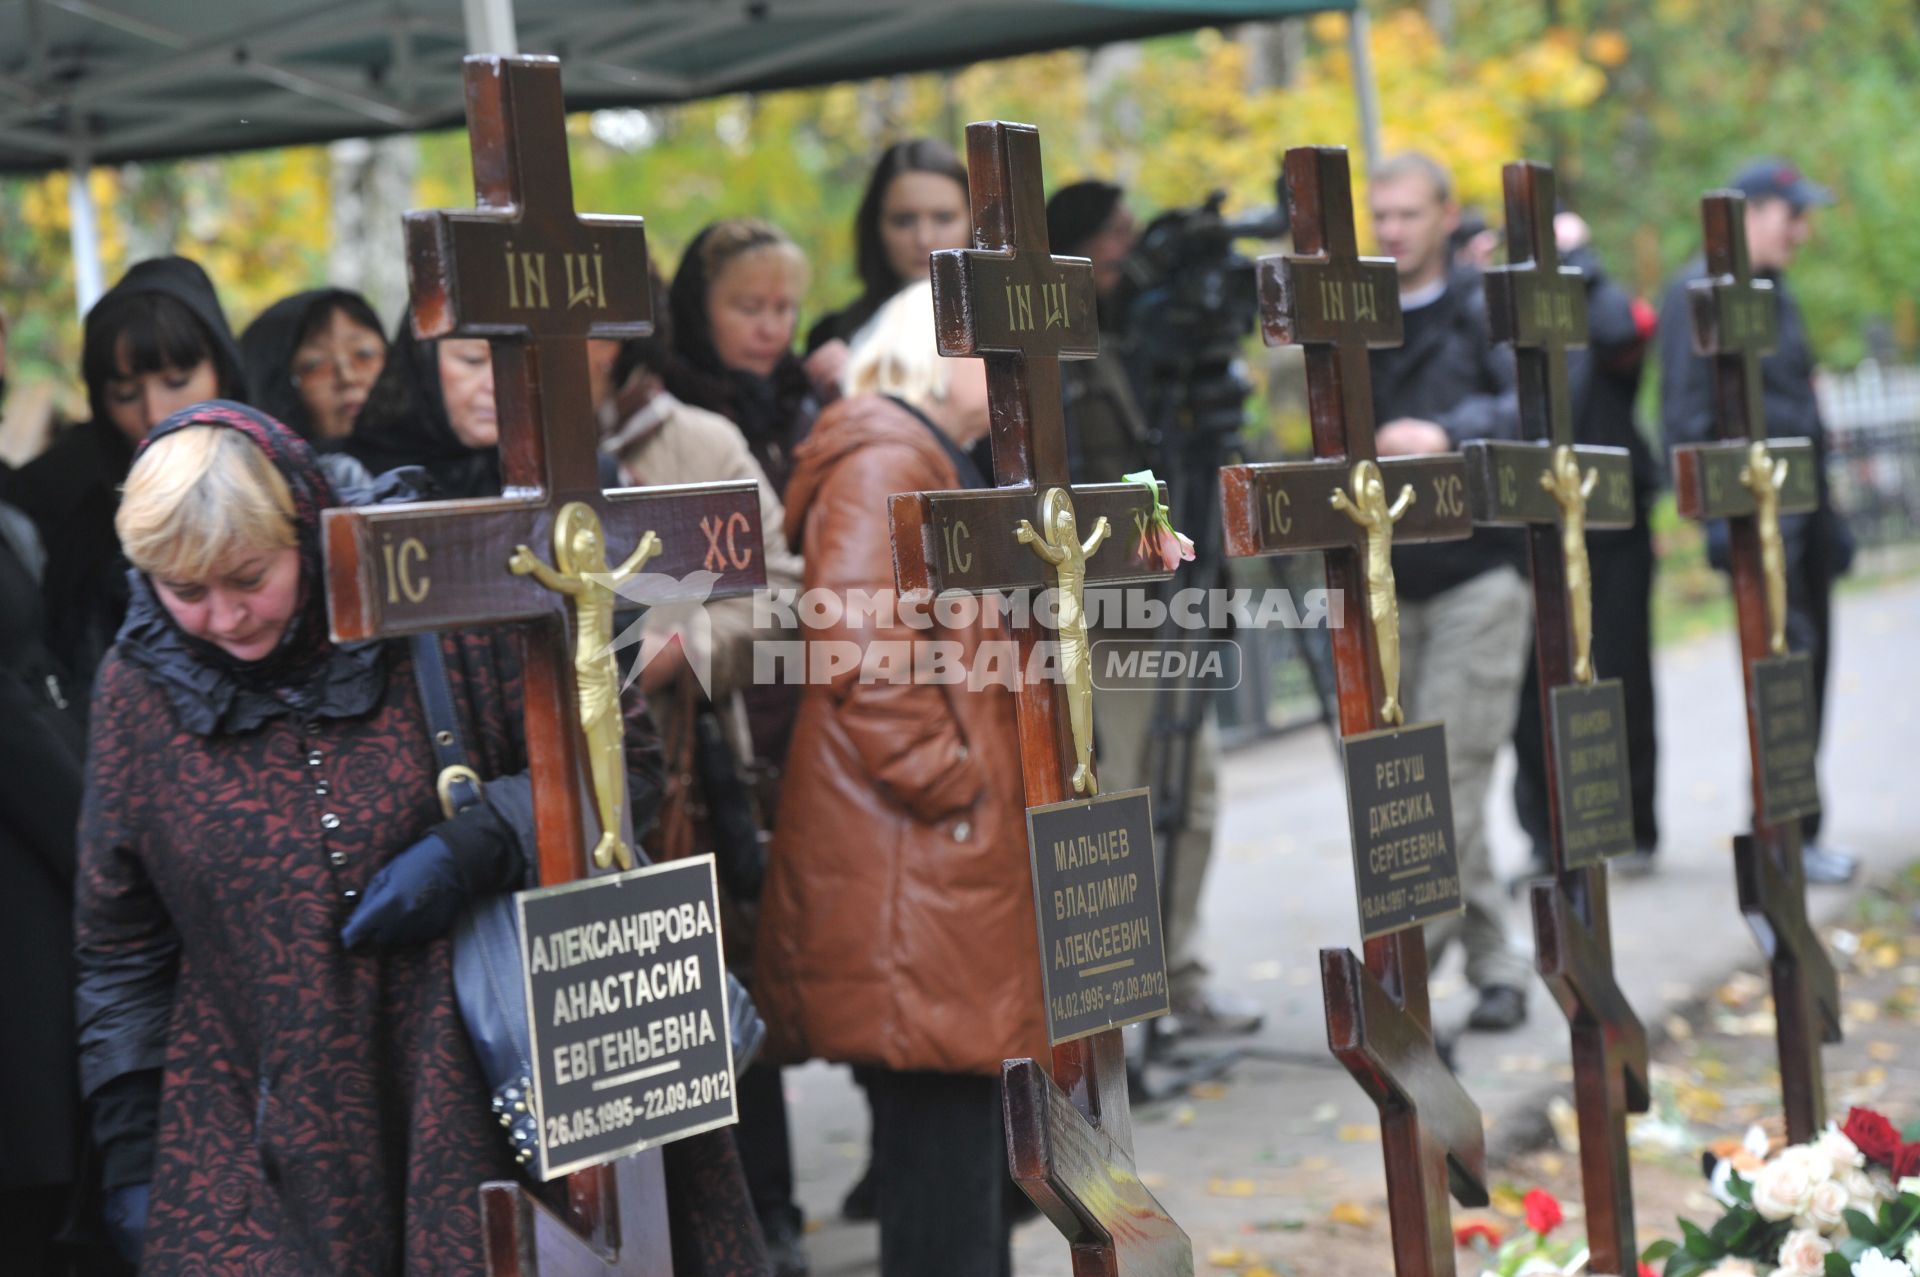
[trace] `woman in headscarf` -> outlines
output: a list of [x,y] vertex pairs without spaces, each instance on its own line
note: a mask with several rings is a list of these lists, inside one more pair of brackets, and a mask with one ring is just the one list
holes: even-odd
[[387,346],[378,317],[364,297],[348,289],[324,288],[294,294],[265,309],[243,332],[240,343],[252,403],[317,446],[333,445],[348,436],[386,362]]
[[502,483],[498,457],[499,432],[490,345],[486,340],[453,338],[422,340],[413,334],[410,318],[402,316],[388,355],[386,365],[343,448],[375,476],[406,465],[426,470],[431,498],[450,499],[498,495]]
[[791,451],[808,431],[818,408],[806,373],[792,348],[809,272],[803,253],[782,231],[759,219],[737,218],[712,223],[700,232],[686,250],[669,292],[675,357],[665,379],[666,389],[688,404],[716,412],[734,422],[777,493],[783,493],[792,464]]
[[[406,643],[335,644],[327,637],[319,512],[337,499],[311,448],[278,422],[236,404],[213,402],[174,415],[154,430],[133,463],[117,523],[133,567],[129,617],[97,680],[83,809],[76,916],[82,1090],[92,1099],[113,1228],[145,1273],[224,1271],[350,1274],[475,1273],[483,1268],[475,1186],[515,1171],[451,994],[448,927],[468,896],[516,888],[526,878],[532,836],[516,642],[503,631],[440,638],[469,761],[487,780],[482,802],[447,819],[435,794],[436,763]],[[658,794],[657,743],[638,701],[630,705],[627,750],[638,793]]]
[[135,447],[153,424],[189,404],[217,397],[244,399],[246,388],[239,352],[210,279],[196,262],[177,256],[140,261],[94,305],[86,317],[82,367],[92,419],[63,429],[44,453],[15,471],[0,463],[0,499],[32,517],[47,555],[44,591],[49,648],[63,656],[83,693],[115,634],[128,605],[123,561],[113,527],[114,514]]

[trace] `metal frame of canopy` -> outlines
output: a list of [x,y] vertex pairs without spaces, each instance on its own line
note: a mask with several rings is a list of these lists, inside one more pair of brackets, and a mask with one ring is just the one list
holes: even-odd
[[[123,0],[0,0],[0,39],[10,26],[25,38],[14,50],[0,48],[0,174],[67,170],[76,299],[83,315],[104,289],[89,174],[93,165],[445,127],[463,119],[458,53],[556,49],[568,60],[570,109],[650,104],[948,66],[989,57],[1326,10],[1350,10],[1349,42],[1367,156],[1378,156],[1378,113],[1363,0],[1058,0],[1046,8],[1000,0],[594,0],[520,0],[436,0],[289,0],[270,16],[230,24],[200,22],[170,24],[165,4],[130,12]],[[989,37],[963,51],[926,38],[958,16]],[[378,68],[327,56],[351,41],[375,52]],[[904,40],[911,47],[902,66],[887,66],[886,54]],[[732,60],[709,56],[724,47]]]

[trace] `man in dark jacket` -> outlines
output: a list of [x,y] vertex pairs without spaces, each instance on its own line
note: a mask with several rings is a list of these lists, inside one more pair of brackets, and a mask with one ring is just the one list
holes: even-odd
[[[1808,437],[1814,446],[1820,506],[1816,513],[1780,516],[1788,589],[1786,630],[1790,649],[1808,653],[1813,671],[1817,739],[1825,707],[1833,582],[1850,567],[1854,544],[1843,515],[1831,507],[1825,468],[1827,441],[1813,383],[1815,362],[1800,309],[1783,276],[1811,232],[1811,209],[1832,202],[1831,193],[1784,160],[1764,159],[1745,166],[1729,185],[1746,195],[1745,229],[1753,276],[1771,281],[1777,310],[1777,350],[1761,360],[1762,408],[1769,437]],[[1679,272],[1666,289],[1658,320],[1661,418],[1667,446],[1715,438],[1712,361],[1693,352],[1686,284],[1705,275],[1704,262],[1697,257]],[[1806,818],[1804,860],[1808,882],[1848,882],[1856,868],[1854,857],[1819,843],[1820,815]],[[1728,568],[1728,534],[1724,521],[1708,527],[1709,558],[1722,571]]]
[[[1593,616],[1592,657],[1599,677],[1621,679],[1626,706],[1635,852],[1613,861],[1624,872],[1650,872],[1658,842],[1655,800],[1657,746],[1651,652],[1651,591],[1655,559],[1648,515],[1662,480],[1662,469],[1653,449],[1636,424],[1635,408],[1654,320],[1651,308],[1606,275],[1591,245],[1590,229],[1577,214],[1562,212],[1555,222],[1562,263],[1584,271],[1589,323],[1588,345],[1568,353],[1568,377],[1576,442],[1625,448],[1630,454],[1636,519],[1633,528],[1587,532],[1593,598],[1603,601]],[[1535,874],[1548,871],[1550,830],[1537,670],[1529,661],[1514,736],[1517,767],[1514,791],[1519,821],[1532,842]]]
[[[1464,541],[1394,546],[1393,566],[1398,589],[1403,701],[1409,721],[1438,720],[1445,722],[1464,913],[1429,925],[1426,942],[1436,965],[1454,939],[1464,943],[1468,979],[1479,995],[1467,1025],[1478,1030],[1507,1030],[1524,1022],[1531,965],[1509,940],[1505,897],[1494,878],[1484,834],[1486,803],[1495,757],[1510,737],[1528,654],[1532,595],[1518,568],[1521,541],[1513,530],[1480,529]],[[1511,355],[1494,347],[1488,327],[1481,278],[1473,273],[1450,274],[1449,236],[1460,217],[1447,171],[1426,155],[1408,154],[1389,160],[1374,173],[1367,196],[1379,249],[1396,259],[1405,332],[1402,346],[1374,352],[1371,363],[1377,449],[1383,457],[1448,452],[1470,438],[1516,437],[1518,420]]]

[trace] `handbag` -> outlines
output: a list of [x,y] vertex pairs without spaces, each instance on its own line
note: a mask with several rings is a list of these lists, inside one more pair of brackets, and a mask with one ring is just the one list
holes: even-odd
[[[498,892],[470,901],[456,920],[451,936],[453,985],[456,1004],[489,1089],[492,1110],[503,1128],[516,1161],[527,1165],[537,1153],[538,1116],[535,1112],[531,1060],[532,1051],[517,914],[512,893]],[[415,669],[438,770],[436,789],[447,820],[481,801],[481,779],[467,761],[438,635],[430,632],[410,638]]]
[[[530,1163],[538,1151],[538,1123],[532,1079],[532,1054],[522,946],[513,892],[499,892],[468,902],[451,931],[454,998],[489,1090],[492,1109],[519,1164]],[[447,819],[481,801],[481,779],[468,762],[453,705],[453,697],[437,634],[427,633],[410,638],[416,674],[438,772],[436,790]],[[749,993],[729,971],[726,980],[735,1077],[744,1072],[764,1041],[765,1026]]]

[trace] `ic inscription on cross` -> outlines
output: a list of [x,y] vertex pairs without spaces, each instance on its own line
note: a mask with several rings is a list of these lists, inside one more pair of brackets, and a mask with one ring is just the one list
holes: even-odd
[[[559,65],[553,58],[466,58],[464,73],[478,210],[410,213],[406,224],[416,332],[423,338],[484,336],[492,341],[503,478],[507,497],[331,511],[323,519],[333,634],[342,642],[516,622],[528,625],[525,673],[526,739],[537,812],[539,877],[545,887],[631,862],[623,768],[607,759],[607,736],[581,708],[603,669],[592,659],[610,637],[611,595],[576,602],[582,579],[609,582],[640,567],[666,580],[711,571],[714,596],[765,585],[755,485],[736,483],[603,493],[598,482],[585,339],[643,335],[650,327],[648,276],[642,219],[573,214]],[[568,1219],[555,1214],[515,1182],[488,1183],[480,1190],[490,1273],[667,1274],[671,1265],[661,1154],[655,1149],[568,1177]]]
[[1584,529],[1630,527],[1634,516],[1628,453],[1623,449],[1574,445],[1566,350],[1587,343],[1585,280],[1579,271],[1559,265],[1554,231],[1555,173],[1546,165],[1519,161],[1503,168],[1510,265],[1487,272],[1485,283],[1494,338],[1516,347],[1521,426],[1527,442],[1475,441],[1465,445],[1476,522],[1526,527],[1534,592],[1537,662],[1544,714],[1553,878],[1532,887],[1537,966],[1570,1024],[1588,1241],[1594,1272],[1630,1272],[1637,1257],[1625,1115],[1648,1109],[1647,1045],[1643,1028],[1613,979],[1606,857],[1633,849],[1623,692],[1618,681],[1596,679],[1590,657],[1592,596]]
[[1754,829],[1734,838],[1740,906],[1770,960],[1781,1083],[1789,1138],[1797,1143],[1815,1137],[1825,1120],[1821,1044],[1842,1038],[1835,972],[1806,915],[1801,818],[1819,809],[1814,774],[1815,726],[1808,657],[1787,651],[1785,557],[1778,517],[1818,509],[1820,487],[1810,439],[1768,439],[1761,390],[1761,358],[1777,345],[1777,304],[1770,281],[1753,279],[1746,244],[1744,195],[1722,190],[1702,197],[1707,277],[1688,284],[1695,352],[1712,358],[1717,442],[1676,446],[1672,458],[1678,509],[1687,518],[1728,520],[1752,772]]
[[[1397,276],[1392,260],[1358,256],[1346,150],[1335,147],[1290,148],[1284,169],[1297,253],[1259,262],[1264,336],[1269,343],[1305,346],[1314,461],[1225,467],[1220,471],[1227,553],[1238,556],[1325,551],[1328,587],[1345,602],[1345,622],[1332,633],[1365,959],[1344,948],[1321,951],[1329,1046],[1380,1110],[1396,1274],[1400,1277],[1435,1277],[1455,1271],[1447,1190],[1468,1206],[1487,1203],[1484,1134],[1479,1110],[1440,1059],[1432,1036],[1425,943],[1419,924],[1460,908],[1443,737],[1437,723],[1407,727],[1398,700],[1398,625],[1390,556],[1392,542],[1458,539],[1471,535],[1463,462],[1455,455],[1376,459],[1368,350],[1400,344],[1402,333]],[[1413,813],[1430,800],[1426,817],[1393,825],[1406,838],[1371,844],[1367,813],[1382,802]]]
[[[902,591],[1058,589],[1064,604],[1057,632],[1034,617],[1014,630],[1022,671],[1016,701],[1030,829],[1090,811],[1133,811],[1129,870],[1140,871],[1154,960],[1057,972],[1043,921],[1041,952],[1048,971],[1051,1071],[1034,1059],[1008,1060],[1004,1070],[1006,1127],[1012,1176],[1071,1243],[1075,1277],[1185,1277],[1193,1272],[1191,1245],[1135,1173],[1121,1024],[1166,1011],[1166,990],[1145,792],[1099,798],[1091,757],[1091,688],[1079,594],[1085,583],[1160,580],[1172,573],[1133,561],[1130,550],[1154,503],[1139,484],[1071,486],[1067,466],[1058,359],[1095,356],[1098,340],[1090,263],[1048,253],[1038,133],[1030,126],[991,121],[968,125],[968,166],[976,249],[936,252],[931,263],[940,353],[987,361],[995,488],[989,491],[899,494],[892,503],[896,580]],[[1032,657],[1047,640],[1058,644],[1060,681],[1033,677]],[[1124,1005],[1098,1008],[1103,991],[1124,986],[1135,994]],[[1055,981],[1083,978],[1070,994],[1057,995]],[[1095,1011],[1070,1015],[1062,1006],[1085,1007],[1091,994]],[[1044,865],[1035,860],[1036,898]]]

